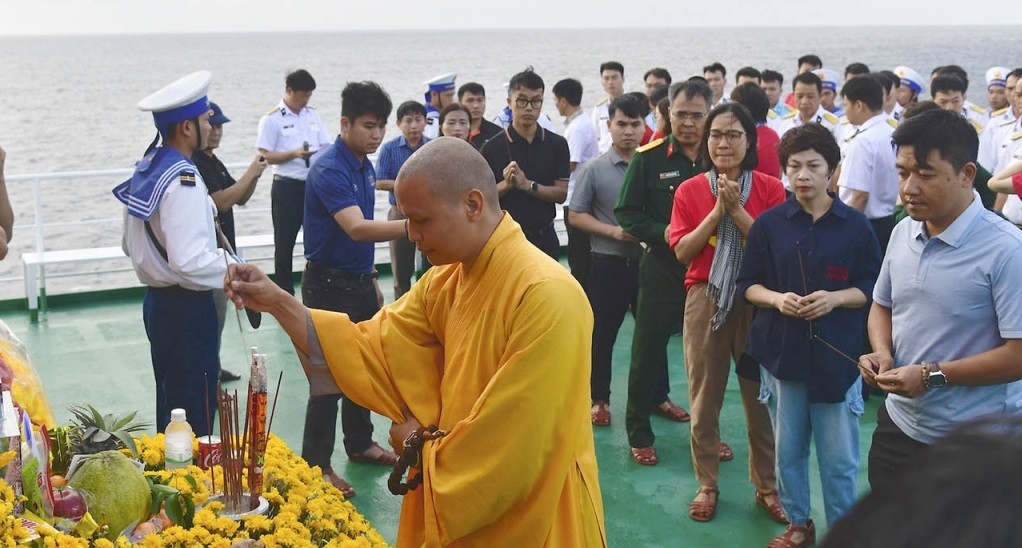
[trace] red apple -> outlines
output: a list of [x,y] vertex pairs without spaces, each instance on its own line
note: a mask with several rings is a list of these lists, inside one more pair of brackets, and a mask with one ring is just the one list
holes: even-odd
[[87,511],[87,505],[84,496],[77,490],[71,487],[64,487],[53,492],[54,504],[53,512],[55,516],[75,520],[81,519]]

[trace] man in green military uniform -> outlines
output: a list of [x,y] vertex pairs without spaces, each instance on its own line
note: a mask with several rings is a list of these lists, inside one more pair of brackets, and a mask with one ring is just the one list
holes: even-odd
[[615,213],[620,225],[643,243],[645,250],[639,264],[639,285],[628,387],[626,426],[633,459],[639,464],[654,465],[658,462],[649,415],[654,411],[680,422],[689,421],[688,414],[668,400],[667,345],[683,316],[685,299],[685,270],[667,244],[666,233],[671,217],[674,191],[681,182],[704,171],[698,160],[704,122],[712,97],[712,91],[706,83],[691,80],[673,84],[670,89],[671,111],[671,135],[640,147],[629,165]]

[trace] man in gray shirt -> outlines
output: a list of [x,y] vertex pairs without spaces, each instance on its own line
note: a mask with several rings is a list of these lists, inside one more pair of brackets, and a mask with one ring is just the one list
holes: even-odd
[[610,425],[609,401],[613,347],[626,311],[635,304],[638,288],[638,262],[641,252],[638,240],[619,226],[614,213],[629,162],[640,142],[644,131],[643,109],[638,100],[626,94],[612,101],[608,108],[609,117],[608,124],[613,146],[577,171],[576,184],[568,210],[568,223],[591,236],[591,264],[588,277],[587,291],[594,314],[594,326],[592,348],[591,396],[592,402],[591,416],[594,426]]

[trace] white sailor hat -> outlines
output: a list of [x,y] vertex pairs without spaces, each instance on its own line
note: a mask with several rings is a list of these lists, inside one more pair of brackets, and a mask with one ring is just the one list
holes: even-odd
[[445,74],[439,75],[431,79],[424,82],[430,92],[443,92],[453,90],[455,89],[455,80],[457,76],[457,72],[452,72]]
[[152,112],[157,129],[165,128],[175,123],[198,117],[210,110],[207,95],[212,79],[212,74],[208,71],[197,71],[181,78],[138,102],[137,106],[140,110]]
[[1006,78],[1011,69],[1004,67],[991,67],[986,73],[987,88],[997,86],[1002,87],[1006,87]]
[[900,78],[901,84],[907,86],[918,94],[924,93],[927,88],[926,81],[918,72],[911,68],[906,66],[899,66],[895,68],[893,72]]
[[836,93],[838,88],[840,75],[835,70],[822,68],[811,71],[822,80],[822,89],[828,89]]

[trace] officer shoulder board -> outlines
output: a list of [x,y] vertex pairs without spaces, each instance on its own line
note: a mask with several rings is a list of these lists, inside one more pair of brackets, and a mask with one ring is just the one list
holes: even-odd
[[836,116],[832,113],[828,112],[824,112],[823,117],[829,122],[836,125],[839,121],[838,117]]
[[983,124],[975,120],[970,118],[968,120],[978,134],[982,133],[982,132],[984,128]]
[[797,109],[789,112],[783,116],[783,119],[789,119],[794,117],[798,112],[798,110]]
[[771,119],[775,119],[778,118],[778,114],[772,109],[768,109],[767,113],[767,117]]
[[1022,132],[1019,132],[1012,135],[1011,134],[1010,140],[1015,141],[1022,139]]
[[179,181],[182,186],[192,187],[196,186],[196,175],[194,171],[186,170],[182,170],[179,175]]
[[1002,115],[1007,112],[1010,107],[1005,107],[992,112],[990,116],[993,117]]
[[889,125],[893,128],[897,129],[899,125],[899,121],[891,117],[888,117],[887,120],[888,125]]
[[839,125],[846,125],[850,124],[850,123],[846,116],[842,116],[839,120]]
[[997,126],[1000,127],[1005,127],[1013,125],[1018,121],[1016,120],[1008,120],[1002,122]]
[[608,102],[610,98],[608,97],[604,97],[604,98],[597,102],[595,106],[599,107]]
[[986,114],[988,111],[988,109],[973,103],[969,103],[969,108],[978,113],[982,114]]
[[642,153],[657,147],[661,145],[665,142],[665,138],[658,138],[658,139],[651,141],[645,145],[641,146],[636,151]]

